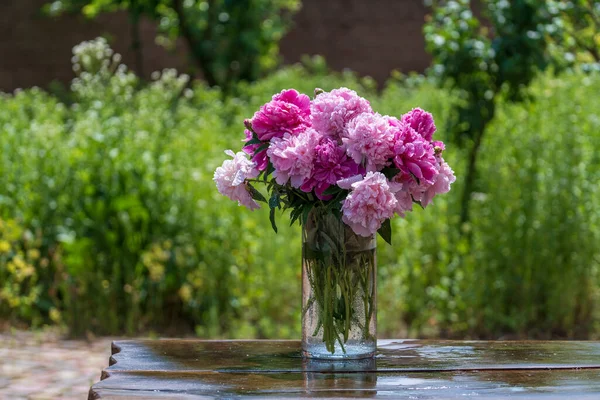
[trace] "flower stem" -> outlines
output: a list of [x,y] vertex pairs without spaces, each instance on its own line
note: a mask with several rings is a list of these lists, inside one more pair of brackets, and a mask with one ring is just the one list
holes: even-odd
[[[322,340],[328,352],[334,354],[337,340],[343,353],[346,354],[346,344],[349,339],[362,340],[369,340],[373,338],[370,321],[373,315],[375,290],[374,278],[375,260],[373,239],[358,237],[354,234],[348,235],[348,228],[331,214],[317,217],[313,213],[309,218],[310,226],[303,226],[303,259],[305,272],[310,288],[310,295],[303,309],[303,319],[311,312],[317,317],[316,327],[311,328],[313,338],[322,335]],[[364,325],[357,319],[364,314]],[[353,327],[358,327],[359,337],[353,331]],[[352,247],[350,252],[348,246]]]

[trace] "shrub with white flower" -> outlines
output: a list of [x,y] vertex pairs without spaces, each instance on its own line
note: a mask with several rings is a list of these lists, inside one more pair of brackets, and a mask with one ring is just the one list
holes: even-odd
[[[277,209],[291,209],[292,222],[305,223],[308,214],[315,206],[339,216],[356,234],[367,237],[379,232],[387,242],[391,241],[390,219],[395,215],[403,217],[412,209],[412,204],[417,203],[422,207],[428,206],[436,195],[448,192],[455,179],[453,171],[443,158],[444,143],[433,140],[436,127],[431,114],[417,107],[398,118],[381,115],[373,111],[368,101],[347,88],[339,88],[326,93],[317,88],[314,99],[293,89],[283,90],[260,108],[251,119],[245,121],[245,143],[241,152],[226,151],[234,160],[227,160],[215,172],[214,178],[219,192],[251,210],[258,208],[258,200],[266,203],[270,206],[272,227],[277,231],[274,216]],[[269,196],[265,196],[253,186],[258,183],[265,183]]]

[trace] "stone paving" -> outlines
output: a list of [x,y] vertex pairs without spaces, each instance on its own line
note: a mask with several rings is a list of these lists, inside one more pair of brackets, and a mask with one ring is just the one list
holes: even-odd
[[29,399],[87,399],[88,392],[91,385],[99,380],[101,370],[108,366],[108,359],[110,355],[111,338],[97,338],[89,340],[65,340],[55,333],[35,333],[20,331],[9,333],[0,333],[0,399],[14,400]]

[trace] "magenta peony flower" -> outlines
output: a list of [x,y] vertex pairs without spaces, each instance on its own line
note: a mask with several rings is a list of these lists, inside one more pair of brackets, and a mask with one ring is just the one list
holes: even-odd
[[438,172],[437,163],[435,156],[434,147],[411,127],[407,124],[396,125],[396,121],[389,121],[394,131],[394,163],[396,167],[400,169],[405,178],[411,175],[418,179],[419,183],[428,184],[432,184],[434,179]]
[[367,113],[363,113],[348,123],[347,128],[342,137],[342,141],[346,148],[346,152],[356,163],[366,165],[367,171],[376,171],[390,164],[389,160],[394,156],[394,135],[393,130],[386,118],[378,114]]
[[420,108],[415,108],[402,116],[401,121],[409,125],[419,134],[426,140],[430,142],[432,141],[432,137],[436,130],[433,118],[431,114],[425,111]]
[[273,96],[271,100],[277,101],[281,101],[295,105],[299,108],[301,116],[304,118],[309,119],[310,115],[310,97],[304,94],[300,93],[294,89],[287,89]]
[[323,200],[329,200],[333,196],[326,196],[321,193],[339,180],[358,174],[361,169],[354,161],[347,156],[343,147],[337,146],[330,137],[322,137],[319,143],[315,148],[315,156],[313,172],[309,180],[304,183],[301,188],[304,192],[309,192],[315,189],[315,193],[317,197]]
[[[267,150],[266,148],[262,150],[256,154],[254,154],[256,150],[263,144],[258,144],[247,145],[242,148],[243,151],[251,156],[251,160],[256,164],[256,168],[260,171],[266,170],[268,163]],[[247,142],[251,140],[253,136],[252,132],[247,129],[246,128],[245,133],[246,139],[243,141]]]
[[299,93],[292,89],[282,91],[280,94],[275,95],[272,100],[261,107],[254,115],[250,122],[252,129],[261,141],[267,141],[274,137],[282,138],[286,133],[294,135],[305,130],[310,124],[310,100],[308,96]]
[[352,190],[342,204],[342,210],[343,214],[342,219],[356,234],[367,237],[376,233],[386,219],[392,218],[398,205],[398,201],[394,193],[399,190],[399,185],[389,182],[383,174],[379,172],[368,172],[366,176],[360,181],[356,182],[351,185]]
[[313,167],[315,156],[315,149],[318,144],[321,137],[314,129],[310,128],[296,135],[291,135],[286,133],[283,138],[274,137],[267,151],[268,156],[275,169],[273,176],[278,184],[285,185],[290,180],[292,186],[298,188],[304,184],[312,175]]
[[434,196],[445,193],[449,192],[451,184],[455,182],[456,178],[453,171],[447,163],[442,159],[441,159],[439,168],[439,172],[436,176],[433,184],[428,187],[422,194],[420,200],[423,208],[432,203]]
[[231,160],[225,160],[222,165],[215,170],[213,180],[215,181],[218,191],[232,200],[237,201],[239,205],[243,205],[252,210],[260,207],[252,198],[248,190],[246,179],[252,179],[257,177],[259,173],[254,163],[247,159],[246,154],[239,152],[235,154],[230,149],[224,152],[234,158]]
[[363,113],[372,113],[371,106],[367,100],[357,95],[355,91],[345,88],[340,88],[327,92],[321,93],[312,101],[311,108],[311,119],[313,127],[321,134],[332,137],[335,140],[339,139],[349,121]]

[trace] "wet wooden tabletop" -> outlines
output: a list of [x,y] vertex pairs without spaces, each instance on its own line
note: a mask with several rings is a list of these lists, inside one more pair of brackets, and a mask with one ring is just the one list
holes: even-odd
[[377,357],[368,360],[344,361],[305,360],[300,356],[300,341],[213,341],[191,340],[133,340],[113,342],[109,368],[102,371],[101,380],[90,388],[90,399],[161,399],[316,398],[356,398],[459,399],[472,398],[495,399],[512,398],[523,399],[600,399],[600,342],[582,341],[491,341],[379,340]]

